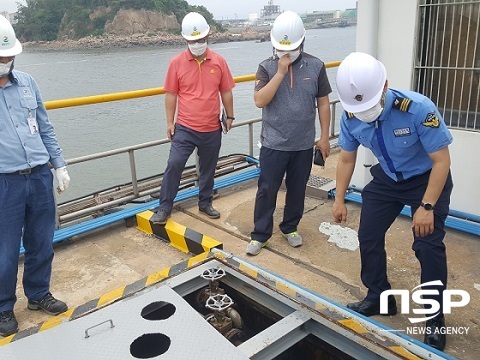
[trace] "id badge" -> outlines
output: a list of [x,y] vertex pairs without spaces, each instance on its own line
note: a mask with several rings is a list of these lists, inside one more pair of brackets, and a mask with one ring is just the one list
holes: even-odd
[[37,134],[39,132],[38,125],[37,121],[36,120],[33,116],[30,115],[27,119],[29,128],[30,129],[30,133],[33,135]]

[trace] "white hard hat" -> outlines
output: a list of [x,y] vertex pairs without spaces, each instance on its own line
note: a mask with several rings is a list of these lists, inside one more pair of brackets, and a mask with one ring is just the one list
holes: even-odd
[[386,80],[387,75],[385,66],[379,61],[369,54],[358,52],[354,52],[349,55],[343,60],[338,69],[336,79],[336,84],[339,98],[344,109],[349,112],[356,113],[370,109],[378,103],[382,95]]
[[205,18],[201,14],[194,12],[189,12],[184,18],[182,22],[182,36],[187,40],[197,40],[201,39],[205,37],[209,34],[210,28]]
[[22,51],[22,47],[21,43],[17,39],[13,28],[10,23],[4,16],[0,15],[0,57],[9,57],[19,55]]
[[299,15],[291,11],[285,11],[276,18],[273,25],[270,36],[271,36],[271,41],[274,48],[281,51],[288,51],[293,50],[300,46],[304,39],[306,31],[302,20]]

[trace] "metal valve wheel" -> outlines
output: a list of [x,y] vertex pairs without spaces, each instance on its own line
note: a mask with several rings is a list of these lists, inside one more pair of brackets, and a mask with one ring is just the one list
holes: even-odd
[[225,310],[232,305],[233,305],[233,301],[228,295],[222,294],[216,294],[218,295],[210,296],[207,300],[205,306],[206,307],[214,311],[221,311]]
[[213,268],[205,270],[201,275],[201,277],[207,280],[212,281],[217,280],[225,276],[225,272],[222,268],[216,267],[218,268]]

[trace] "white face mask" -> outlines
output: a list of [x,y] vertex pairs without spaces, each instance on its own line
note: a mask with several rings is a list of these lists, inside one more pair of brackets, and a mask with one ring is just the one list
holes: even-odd
[[354,113],[355,117],[364,122],[369,123],[370,123],[378,119],[383,110],[383,108],[380,102],[379,103],[370,109],[367,110],[362,112]]
[[195,56],[199,56],[203,55],[206,51],[208,46],[207,42],[201,43],[196,42],[191,44],[189,42],[188,47],[191,53]]
[[8,76],[13,69],[13,60],[7,63],[0,63],[0,78]]
[[296,49],[298,50],[288,51],[284,51],[276,50],[276,53],[279,59],[280,58],[284,55],[288,53],[292,63],[299,57],[300,53],[300,49]]

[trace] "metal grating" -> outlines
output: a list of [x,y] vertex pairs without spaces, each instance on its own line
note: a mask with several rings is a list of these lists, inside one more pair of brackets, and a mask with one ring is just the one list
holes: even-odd
[[[307,187],[305,191],[305,196],[312,197],[316,199],[328,199],[329,193],[331,190],[335,189],[335,182],[331,179],[318,176],[311,174],[307,182]],[[285,191],[287,189],[285,185],[285,177],[282,182],[282,186],[280,188]]]
[[415,90],[429,97],[438,107],[447,125],[452,128],[464,129],[480,131],[480,1],[462,0],[420,0],[418,40],[414,65],[415,69],[414,78]]
[[335,189],[335,183],[332,179],[316,176],[311,174],[307,183],[306,192],[306,196],[307,196],[319,199],[327,199],[331,190]]
[[[327,199],[331,190],[335,189],[335,182],[331,179],[318,176],[310,174],[309,178],[307,182],[306,191],[306,196],[319,199]],[[284,179],[281,186],[281,190],[286,190],[285,179]]]

